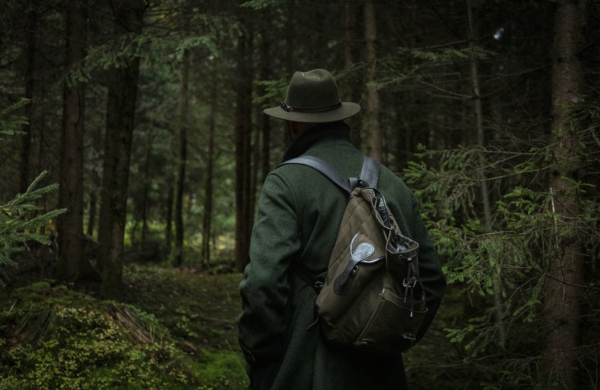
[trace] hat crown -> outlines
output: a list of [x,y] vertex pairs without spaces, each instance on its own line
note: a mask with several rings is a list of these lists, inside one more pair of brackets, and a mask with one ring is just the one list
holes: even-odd
[[360,111],[360,105],[352,102],[341,102],[336,82],[331,73],[323,69],[315,69],[307,72],[295,72],[288,86],[285,100],[281,102],[279,106],[264,109],[265,114],[275,118],[289,121],[305,123],[323,123],[339,121],[351,117]]
[[295,72],[289,84],[285,102],[290,106],[294,108],[318,108],[332,106],[340,103],[340,99],[337,85],[332,75],[327,71],[323,69],[317,69],[306,72]]

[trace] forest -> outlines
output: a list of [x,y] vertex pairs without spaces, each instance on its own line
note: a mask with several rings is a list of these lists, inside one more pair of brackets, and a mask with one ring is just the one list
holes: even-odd
[[257,200],[266,175],[276,167],[290,142],[282,122],[264,116],[262,109],[279,105],[293,71],[325,68],[335,75],[343,100],[361,104],[360,114],[348,120],[353,144],[397,173],[417,195],[423,216],[442,260],[449,287],[439,313],[427,336],[404,356],[410,389],[600,389],[600,0],[0,0],[0,389],[242,389],[248,384],[234,326],[241,306],[237,288],[246,263]]

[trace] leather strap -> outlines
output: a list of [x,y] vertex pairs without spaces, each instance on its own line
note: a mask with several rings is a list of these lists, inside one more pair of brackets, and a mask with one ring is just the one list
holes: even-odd
[[[335,184],[349,194],[358,186],[376,188],[380,169],[380,163],[369,157],[365,156],[361,170],[360,179],[354,178],[348,178],[343,175],[336,169],[328,163],[314,156],[302,156],[282,162],[280,165],[293,164],[298,164],[308,166],[320,172]],[[292,265],[290,271],[300,277],[305,283],[313,288],[318,295],[323,284],[323,281],[318,280],[304,264],[297,260]]]
[[364,182],[366,187],[373,188],[377,188],[378,181],[380,169],[380,163],[373,159],[369,157],[365,156],[363,162],[363,164],[360,176],[360,180]]
[[350,194],[357,185],[373,188],[377,188],[380,167],[380,163],[373,159],[367,156],[364,157],[360,177],[360,181],[354,178],[347,178],[328,163],[314,156],[303,156],[288,160],[279,165],[294,164],[306,165],[320,172],[336,185]]

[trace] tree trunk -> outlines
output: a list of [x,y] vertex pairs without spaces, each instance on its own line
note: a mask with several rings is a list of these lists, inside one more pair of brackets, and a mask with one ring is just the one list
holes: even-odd
[[187,159],[187,137],[188,125],[189,95],[188,86],[189,82],[190,62],[190,54],[189,49],[185,49],[183,53],[182,64],[182,73],[177,122],[177,126],[179,134],[179,156],[175,189],[176,189],[174,210],[175,232],[175,244],[172,250],[171,259],[173,266],[177,267],[183,265],[183,251],[184,235],[183,212],[183,202],[185,182],[185,175]]
[[[355,28],[353,21],[353,17],[354,7],[352,2],[348,0],[344,2],[344,51],[344,69],[349,73],[353,65],[352,45],[353,39],[353,32]],[[362,140],[360,128],[359,126],[353,126],[356,120],[357,119],[351,117],[345,120],[348,124],[350,128],[350,138],[353,145],[359,149],[362,149]],[[352,87],[352,82],[348,81],[341,86],[342,94],[342,100],[350,102],[354,101],[354,91]]]
[[[261,125],[261,133],[262,137],[261,142],[261,181],[263,183],[271,169],[270,162],[271,127],[270,117],[261,112],[259,122]],[[270,49],[272,42],[269,38],[269,31],[263,31],[260,49],[260,61],[261,67],[259,76],[260,80],[268,80],[270,76],[270,66],[271,56]],[[263,89],[258,92],[259,95],[266,93],[264,86]]]
[[556,214],[556,229],[563,231],[556,236],[556,247],[558,255],[549,266],[545,287],[545,307],[550,331],[547,350],[551,373],[555,373],[550,380],[557,378],[569,389],[577,389],[576,370],[578,363],[576,352],[579,341],[579,323],[581,315],[581,287],[584,278],[583,261],[580,248],[581,243],[573,230],[568,227],[569,222],[579,214],[572,182],[577,180],[574,174],[581,163],[577,155],[579,126],[571,115],[573,111],[572,105],[581,97],[583,86],[583,76],[582,69],[578,56],[578,47],[582,42],[582,27],[583,13],[575,0],[559,0],[557,4],[555,16],[554,59],[552,73],[552,118],[553,153],[556,160],[549,184],[553,199],[552,205]]
[[[99,239],[100,250],[99,263],[103,273],[101,292],[103,298],[118,299],[121,295],[123,241],[125,230],[130,157],[133,132],[140,61],[139,57],[121,58],[121,64],[108,70],[108,93],[102,191],[102,202],[100,214]],[[140,33],[145,4],[143,0],[128,1],[127,0],[113,1],[116,19],[115,27],[117,34],[127,32]]]
[[383,147],[383,136],[380,123],[380,105],[378,92],[373,85],[375,81],[376,51],[375,43],[377,38],[375,8],[372,0],[366,0],[364,4],[364,15],[366,50],[367,76],[366,74],[367,88],[365,101],[366,111],[366,133],[369,134],[369,156],[379,161],[382,161]]
[[172,230],[173,212],[174,194],[175,190],[173,184],[173,177],[171,176],[168,180],[168,194],[166,202],[166,207],[167,205],[165,220],[166,218],[165,235],[165,246],[168,252],[172,251],[171,250],[172,244]]
[[150,162],[153,157],[152,152],[152,145],[149,140],[145,158],[144,167],[143,190],[141,209],[141,214],[142,232],[141,234],[140,247],[142,251],[145,248],[147,243],[148,229],[148,214],[150,185],[151,181],[150,174]]
[[30,161],[30,153],[32,136],[31,131],[31,125],[33,118],[33,96],[34,84],[35,62],[36,39],[38,20],[37,10],[30,10],[28,14],[26,40],[27,40],[26,47],[25,86],[25,98],[30,101],[25,107],[25,116],[28,122],[22,125],[21,130],[24,134],[21,137],[20,153],[19,184],[19,193],[24,194],[31,183],[29,183]]
[[[487,232],[492,232],[491,210],[487,179],[485,174],[486,170],[486,163],[483,151],[486,145],[485,135],[483,125],[483,113],[478,65],[478,60],[474,53],[476,33],[479,29],[475,24],[472,0],[466,0],[468,25],[470,56],[470,65],[473,108],[475,116],[475,125],[477,136],[477,144],[479,148],[479,175],[481,199],[483,204],[484,224]],[[494,314],[495,321],[498,326],[498,337],[499,345],[504,346],[505,340],[505,328],[502,322],[502,305],[503,303],[499,279],[500,275],[492,275],[492,281],[493,297],[495,309]]]
[[202,260],[207,267],[210,263],[210,251],[211,229],[212,214],[213,194],[214,156],[215,152],[214,140],[217,103],[217,83],[215,79],[213,83],[211,91],[211,105],[209,121],[208,149],[205,190],[205,197],[202,234],[202,245],[201,256]]
[[[285,3],[285,18],[286,22],[285,27],[285,44],[284,46],[285,50],[283,62],[284,64],[286,74],[291,78],[295,71],[301,71],[304,69],[296,69],[295,53],[297,32],[296,23],[297,25],[296,13],[298,10],[296,6],[296,0],[287,0]],[[288,145],[291,143],[291,138],[286,126],[281,126],[283,134],[284,145]]]
[[[89,261],[84,255],[83,210],[83,167],[85,94],[86,84],[78,80],[71,80],[68,76],[64,86],[64,98],[60,161],[59,190],[59,208],[66,208],[67,212],[61,215],[57,219],[59,271],[63,279],[71,282],[80,279],[87,279],[98,276]],[[86,36],[87,31],[85,5],[75,0],[69,0],[67,9],[66,26],[67,34],[65,64],[68,72],[73,66],[79,66],[85,59]]]
[[[98,202],[98,191],[101,186],[101,175],[97,169],[93,169],[90,174],[92,186],[90,193],[88,218],[87,233],[88,237],[93,237],[96,226],[96,222]],[[101,131],[94,131],[92,137],[92,147],[94,151],[94,155],[99,156],[101,155],[102,140],[101,135]],[[93,164],[95,166],[98,161],[94,161]]]
[[[236,240],[235,255],[236,266],[239,271],[243,270],[248,262],[250,235],[252,225],[250,207],[250,198],[251,160],[250,148],[251,122],[252,73],[250,69],[251,62],[249,56],[253,33],[249,31],[238,38],[238,70],[239,74],[237,92],[237,99],[235,139],[235,164],[236,222],[235,236]],[[247,28],[249,23],[245,23]]]

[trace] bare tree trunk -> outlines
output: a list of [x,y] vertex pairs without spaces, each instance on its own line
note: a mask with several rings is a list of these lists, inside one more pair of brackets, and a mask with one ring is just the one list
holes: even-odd
[[364,16],[366,48],[366,60],[368,68],[366,78],[367,85],[366,102],[366,118],[367,134],[369,134],[369,156],[381,162],[383,151],[383,136],[380,123],[380,105],[378,92],[373,85],[375,81],[376,51],[375,43],[377,38],[375,8],[372,0],[365,0],[364,7]]
[[[287,0],[285,3],[285,18],[286,22],[285,29],[285,43],[284,64],[287,76],[291,77],[295,71],[301,71],[304,69],[295,69],[295,54],[294,50],[296,46],[296,39],[297,35],[296,30],[296,20],[295,14],[297,11],[296,0]],[[285,126],[281,126],[283,133],[284,144],[289,145],[291,141],[290,135]]]
[[549,183],[550,190],[553,195],[553,208],[557,214],[556,227],[562,231],[556,238],[556,247],[558,255],[549,266],[545,287],[545,307],[550,331],[547,350],[551,373],[550,383],[557,377],[569,389],[577,389],[576,370],[578,363],[576,352],[579,341],[579,323],[581,315],[581,286],[584,278],[583,258],[580,251],[581,243],[575,232],[567,226],[570,220],[577,217],[579,210],[573,190],[572,180],[578,181],[574,175],[580,164],[577,152],[578,145],[577,134],[579,127],[572,115],[572,104],[580,98],[583,88],[583,73],[581,64],[578,58],[578,45],[582,43],[582,29],[583,13],[576,0],[561,0],[556,2],[555,20],[554,59],[552,74],[553,123],[552,121],[553,150],[556,161]]
[[[271,125],[270,117],[260,112],[261,136],[262,136],[261,143],[261,155],[262,159],[260,164],[261,168],[261,181],[263,183],[271,169],[270,162]],[[269,39],[267,30],[262,35],[260,50],[260,74],[259,76],[260,80],[267,80],[270,75],[270,48],[272,43]],[[259,93],[259,95],[265,93],[264,87]]]
[[[344,1],[344,66],[346,71],[349,72],[353,64],[352,46],[354,26],[353,21],[353,16],[354,7],[352,2],[348,0]],[[362,148],[362,140],[360,126],[353,126],[356,120],[355,118],[348,118],[346,121],[350,128],[350,138],[353,145],[360,149]],[[352,84],[349,80],[342,87],[342,101],[354,101],[354,92]]]
[[[477,136],[477,144],[480,149],[479,156],[479,170],[480,192],[483,205],[484,222],[486,231],[490,232],[492,228],[491,211],[488,186],[485,174],[486,161],[483,155],[483,150],[486,146],[485,135],[483,125],[483,114],[478,67],[478,61],[474,54],[474,50],[476,37],[476,30],[473,12],[473,7],[472,0],[466,0],[468,19],[469,47],[471,52],[470,61],[470,65],[473,99],[473,104],[475,116],[475,124]],[[501,308],[503,303],[499,279],[500,275],[492,275],[492,284],[494,304],[495,308],[494,313],[494,318],[498,327],[498,335],[499,343],[502,347],[505,342],[505,328],[502,322],[502,312]]]
[[166,202],[167,202],[167,207],[165,219],[166,219],[165,236],[165,246],[168,252],[170,252],[172,243],[172,231],[173,211],[174,195],[173,178],[170,176],[168,186],[168,194]]
[[[92,190],[90,191],[89,208],[88,217],[87,234],[89,237],[93,237],[96,226],[96,221],[98,201],[98,191],[101,186],[101,177],[99,173],[96,169],[93,169],[90,175],[91,176]],[[92,147],[96,155],[100,156],[101,144],[101,132],[96,130],[92,136]],[[94,160],[94,166],[96,163]]]
[[145,248],[147,243],[148,227],[147,219],[148,215],[148,210],[150,186],[151,179],[150,178],[150,162],[152,158],[152,146],[150,141],[148,141],[147,151],[146,153],[144,167],[143,192],[141,208],[141,213],[142,231],[141,235],[140,246],[142,250]]
[[175,244],[172,250],[171,259],[173,266],[181,266],[183,263],[183,249],[184,235],[183,212],[183,200],[187,159],[187,137],[188,125],[189,95],[188,86],[189,82],[190,62],[190,54],[189,49],[185,49],[183,53],[182,64],[182,73],[177,122],[177,126],[179,133],[179,146],[180,148],[177,172],[174,212],[175,230]]
[[[102,298],[115,299],[121,297],[121,290],[123,259],[122,260],[126,217],[130,156],[133,134],[140,60],[139,57],[123,58],[120,66],[108,70],[108,93],[102,191],[101,195],[102,201],[100,214],[99,237],[100,252],[98,261],[103,273],[101,292]],[[145,1],[141,0],[128,1],[127,0],[113,1],[116,19],[115,28],[118,33],[128,32],[141,33],[143,11],[145,10]]]
[[29,186],[30,166],[30,153],[32,136],[31,131],[31,125],[33,118],[33,96],[34,84],[35,62],[36,40],[38,17],[37,10],[31,9],[28,14],[26,40],[26,53],[25,82],[25,98],[30,101],[25,107],[25,116],[28,121],[22,125],[21,130],[24,134],[21,136],[20,155],[20,162],[19,193],[24,194]]
[[215,150],[214,141],[217,104],[217,83],[215,79],[213,83],[211,91],[211,107],[209,121],[208,150],[206,174],[204,211],[203,220],[201,257],[203,262],[208,266],[210,262],[210,253],[211,227],[212,215],[213,193],[214,159]]
[[[235,138],[235,161],[236,223],[235,236],[236,240],[235,255],[236,266],[239,271],[243,270],[248,262],[248,258],[252,220],[250,208],[251,198],[250,194],[251,164],[250,144],[252,112],[251,106],[252,88],[252,77],[250,55],[253,36],[251,30],[239,37],[238,48],[238,68],[239,74],[236,100],[237,104]],[[249,23],[243,23],[247,27]]]
[[[89,261],[84,255],[83,212],[83,165],[85,94],[86,84],[78,80],[71,80],[68,76],[64,86],[64,99],[61,144],[59,186],[59,208],[66,208],[67,212],[57,217],[59,272],[66,281],[94,278],[98,276]],[[84,4],[74,0],[70,0],[68,4],[66,22],[67,37],[66,44],[66,66],[67,70],[82,63],[85,57],[86,37],[86,12],[83,8]]]

